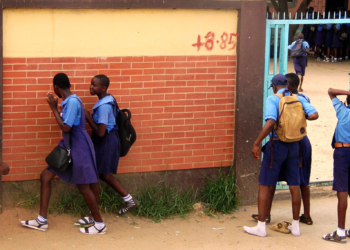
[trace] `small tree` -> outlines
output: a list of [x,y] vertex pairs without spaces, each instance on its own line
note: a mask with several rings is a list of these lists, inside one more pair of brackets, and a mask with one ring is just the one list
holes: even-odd
[[[281,17],[285,13],[286,20],[287,19],[289,19],[288,10],[288,1],[286,0],[271,0],[271,2],[274,8],[277,13],[279,12]],[[303,0],[300,4],[296,12],[297,14],[297,18],[301,18],[301,13],[304,13],[309,5],[312,1],[313,0]],[[289,43],[291,43],[296,32],[298,28],[298,25],[291,25],[289,31]]]

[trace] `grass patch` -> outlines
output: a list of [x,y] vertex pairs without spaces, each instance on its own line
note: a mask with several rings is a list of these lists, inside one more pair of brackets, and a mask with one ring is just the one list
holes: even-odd
[[176,216],[184,217],[185,215],[193,210],[193,204],[197,202],[196,193],[192,188],[184,192],[180,192],[178,188],[174,187],[170,187],[169,184],[163,181],[154,186],[150,186],[145,189],[138,194],[138,198],[140,205],[133,213],[139,216],[149,218],[156,222],[159,222],[163,219],[170,218]]
[[[149,218],[155,222],[159,222],[163,219],[171,218],[177,216],[183,217],[193,210],[193,205],[198,202],[203,202],[204,206],[203,212],[208,216],[213,217],[217,212],[227,214],[238,207],[237,189],[234,172],[231,166],[228,174],[223,173],[222,169],[219,169],[217,178],[213,179],[206,177],[206,183],[204,188],[200,192],[201,200],[197,196],[197,191],[192,188],[182,191],[175,187],[170,187],[165,174],[164,179],[155,185],[150,185],[144,186],[139,190],[136,196],[140,204],[138,208],[131,210],[132,214],[137,216]],[[88,209],[82,196],[75,187],[70,190],[64,190],[60,195],[58,201],[50,208],[50,212],[66,213],[78,216],[84,216],[88,213]],[[101,211],[107,213],[117,213],[120,208],[124,205],[124,201],[120,195],[107,185],[105,188],[101,188],[99,206]]]
[[[64,190],[60,195],[58,200],[49,210],[50,213],[57,212],[61,214],[64,213],[71,214],[75,216],[79,215],[80,216],[85,216],[89,211],[89,210],[82,196],[76,187],[70,190]],[[117,212],[120,207],[124,204],[122,197],[115,192],[111,187],[107,186],[104,188],[100,187],[99,203],[99,207],[100,211],[104,211],[106,213],[113,212]]]
[[27,207],[31,209],[35,208],[39,203],[40,199],[40,195],[38,194],[34,194],[31,192],[26,190],[23,186],[21,182],[15,182],[11,183],[14,188],[18,189],[19,192],[17,192],[17,197],[15,197],[16,203],[15,201],[15,206],[22,206]]
[[61,191],[57,202],[54,203],[52,207],[49,208],[49,212],[52,213],[56,212],[60,214],[64,213],[69,214],[76,216],[78,215],[84,217],[89,211],[85,202],[82,195],[80,193],[77,188],[70,187],[72,188],[69,190],[65,190]]
[[214,180],[206,176],[206,184],[201,193],[202,200],[209,209],[210,210],[205,212],[208,216],[212,212],[218,212],[222,213],[227,214],[238,207],[239,203],[237,196],[237,192],[238,190],[236,184],[234,172],[232,167],[231,167],[228,174],[223,173],[221,168],[219,170],[217,179]]

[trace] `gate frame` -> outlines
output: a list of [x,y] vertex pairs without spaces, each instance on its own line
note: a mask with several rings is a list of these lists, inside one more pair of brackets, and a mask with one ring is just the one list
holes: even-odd
[[[267,97],[273,94],[272,89],[269,89],[270,84],[272,79],[275,74],[287,74],[288,58],[288,53],[289,25],[322,24],[345,24],[350,23],[350,19],[348,19],[345,11],[345,15],[342,19],[339,11],[339,17],[335,19],[335,12],[334,15],[334,19],[320,19],[319,20],[320,12],[318,12],[317,18],[308,19],[306,15],[306,19],[297,19],[295,14],[295,19],[291,19],[291,14],[289,14],[289,19],[285,19],[285,14],[281,20],[278,12],[277,19],[267,19],[266,22],[265,53],[264,76],[264,83],[263,106],[263,112],[265,115],[265,111],[266,101]],[[269,73],[270,69],[270,54],[271,50],[270,49],[272,29],[274,29],[274,46],[273,69],[273,73],[271,74]],[[310,185],[317,186],[326,184],[328,185],[332,185],[333,181],[327,180],[325,181],[315,182],[311,182]],[[276,189],[287,189],[289,185],[283,185],[281,181],[276,185]],[[279,34],[279,30],[281,31],[280,38],[280,42],[278,43]],[[268,141],[268,137],[266,137],[263,142],[263,144]],[[330,11],[327,16],[330,18],[331,16]],[[280,47],[279,56],[278,55],[278,46]],[[263,127],[266,121],[263,118]],[[279,62],[279,68],[277,72],[277,65]],[[349,90],[350,88],[350,79],[349,81]],[[325,13],[322,14],[325,16]]]

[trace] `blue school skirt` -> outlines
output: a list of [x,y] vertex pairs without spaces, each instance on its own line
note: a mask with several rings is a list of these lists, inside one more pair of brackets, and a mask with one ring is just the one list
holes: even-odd
[[100,137],[93,132],[91,136],[91,139],[93,143],[96,155],[96,162],[98,175],[103,174],[116,174],[118,166],[120,154],[120,143],[117,131],[116,129],[112,129],[112,130],[108,132],[106,131],[104,136]]

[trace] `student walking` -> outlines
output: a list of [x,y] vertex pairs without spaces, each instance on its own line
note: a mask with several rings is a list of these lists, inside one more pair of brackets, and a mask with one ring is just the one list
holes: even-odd
[[86,203],[91,212],[94,222],[90,227],[79,229],[81,233],[88,234],[105,234],[107,229],[102,219],[98,209],[98,204],[94,194],[89,184],[98,183],[97,170],[95,162],[95,152],[91,141],[85,129],[85,118],[83,105],[78,96],[72,93],[70,89],[71,85],[68,76],[63,73],[59,73],[54,76],[53,81],[54,92],[58,97],[63,99],[61,106],[61,114],[57,108],[58,102],[58,98],[56,98],[50,93],[47,94],[47,101],[63,134],[63,139],[57,144],[62,148],[67,149],[67,136],[64,135],[69,132],[70,140],[70,149],[72,161],[72,165],[62,172],[55,170],[49,166],[41,173],[40,178],[41,185],[40,206],[40,212],[37,218],[34,220],[21,221],[22,226],[42,231],[48,230],[48,219],[47,214],[49,201],[51,194],[51,181],[56,175],[69,184],[75,184],[80,192],[83,196]]
[[[259,178],[258,209],[259,217],[258,225],[254,227],[244,227],[244,231],[250,234],[262,237],[266,237],[266,217],[268,204],[272,196],[271,187],[276,186],[282,167],[283,166],[292,197],[292,202],[293,218],[292,225],[288,228],[294,236],[300,236],[299,221],[299,217],[301,201],[300,195],[299,156],[299,141],[289,142],[285,142],[281,141],[275,132],[274,128],[279,115],[279,108],[280,96],[272,95],[267,98],[266,102],[265,125],[254,143],[251,151],[254,157],[259,160],[259,147],[262,141],[266,136],[270,135],[270,141],[262,147],[263,157]],[[272,80],[271,86],[275,94],[291,95],[287,89],[287,78],[283,75],[275,75]],[[318,119],[318,114],[315,108],[302,97],[297,96],[308,119],[313,120]],[[304,132],[300,127],[300,134]],[[299,114],[303,116],[305,114]]]
[[[338,121],[332,141],[332,146],[334,150],[333,158],[334,162],[333,177],[333,190],[337,191],[338,205],[338,225],[337,230],[322,237],[324,240],[341,243],[347,243],[347,236],[350,237],[350,230],[345,230],[345,225],[348,194],[350,197],[350,104],[350,91],[339,90],[330,88],[328,91],[328,95],[332,101],[333,106],[335,110]],[[346,106],[336,97],[339,95],[348,95],[346,100],[348,105]]]
[[304,36],[302,32],[298,34],[298,39],[290,45],[289,44],[288,49],[292,51],[292,57],[294,57],[293,63],[296,74],[300,77],[300,83],[299,90],[297,91],[301,92],[303,91],[302,87],[303,81],[305,74],[305,69],[307,66],[307,57],[306,59],[307,54],[314,55],[314,52],[310,52],[309,49],[309,43],[304,40]]
[[[138,201],[129,194],[128,194],[120,183],[113,175],[117,174],[117,169],[119,161],[120,151],[120,143],[117,131],[118,127],[116,123],[116,117],[118,116],[117,103],[113,96],[107,93],[107,90],[109,86],[109,78],[104,75],[98,75],[91,79],[90,92],[91,95],[96,95],[99,99],[93,108],[92,117],[89,111],[85,110],[85,117],[93,131],[91,137],[95,149],[97,168],[99,178],[110,186],[123,197],[125,203],[124,207],[119,210],[117,214],[121,215],[127,213],[132,208],[138,206]],[[88,225],[93,222],[89,215],[78,221],[79,224],[84,225]],[[98,199],[99,189],[98,183],[95,183],[90,185],[94,192],[96,199]]]

